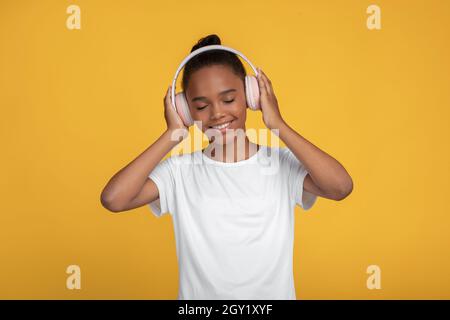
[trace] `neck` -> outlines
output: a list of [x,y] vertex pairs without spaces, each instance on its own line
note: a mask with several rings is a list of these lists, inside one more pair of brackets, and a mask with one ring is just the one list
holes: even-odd
[[259,146],[251,142],[246,135],[243,144],[240,140],[238,143],[236,138],[231,142],[224,144],[219,145],[213,142],[208,145],[203,151],[208,156],[212,159],[217,161],[228,162],[235,162],[245,160],[249,158],[253,155],[259,150]]

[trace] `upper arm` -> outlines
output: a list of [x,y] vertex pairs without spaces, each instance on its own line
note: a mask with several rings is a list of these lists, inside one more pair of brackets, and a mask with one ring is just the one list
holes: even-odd
[[156,184],[155,185],[154,181],[149,178],[148,177],[142,188],[135,198],[134,198],[128,202],[125,206],[122,211],[124,211],[140,207],[156,200],[159,198],[159,191]]
[[305,178],[303,184],[303,189],[310,193],[324,198],[333,199],[333,198],[322,191],[314,182],[311,177],[309,173],[305,176]]

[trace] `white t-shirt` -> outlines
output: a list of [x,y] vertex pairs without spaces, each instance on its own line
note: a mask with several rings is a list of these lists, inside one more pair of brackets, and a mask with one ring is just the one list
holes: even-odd
[[303,190],[303,180],[308,173],[289,148],[276,148],[261,145],[257,153],[245,160],[229,163],[213,160],[199,150],[193,153],[172,156],[160,162],[149,175],[158,187],[160,198],[148,204],[157,217],[169,212],[173,220],[179,269],[179,285],[178,300],[205,299],[210,300],[221,299],[296,300],[293,272],[294,208],[297,202],[305,211],[312,207],[318,196]]

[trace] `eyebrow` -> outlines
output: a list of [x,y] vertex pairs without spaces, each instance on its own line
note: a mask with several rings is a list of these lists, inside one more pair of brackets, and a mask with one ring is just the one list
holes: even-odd
[[[191,100],[193,102],[200,100],[207,100],[207,98],[203,96],[198,96],[200,97],[196,97]],[[230,89],[223,91],[219,93],[219,95],[223,95],[230,92],[237,91],[236,89]]]

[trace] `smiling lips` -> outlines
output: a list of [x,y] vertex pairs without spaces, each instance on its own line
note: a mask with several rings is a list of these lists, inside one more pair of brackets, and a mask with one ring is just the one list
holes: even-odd
[[217,129],[223,132],[224,130],[225,132],[226,128],[228,128],[233,121],[233,120],[219,125],[211,126],[211,128],[216,129]]

